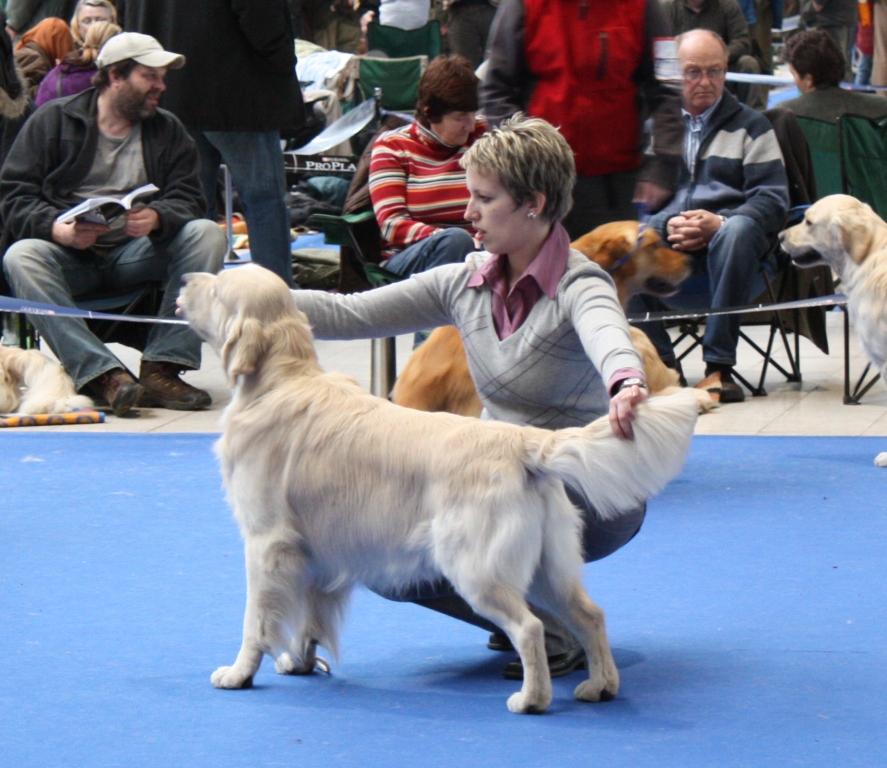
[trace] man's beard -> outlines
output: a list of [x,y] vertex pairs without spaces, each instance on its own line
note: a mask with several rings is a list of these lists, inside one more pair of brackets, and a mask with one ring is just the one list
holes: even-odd
[[140,94],[128,89],[118,93],[115,108],[120,115],[132,123],[139,122],[152,117],[156,111],[156,106],[147,104],[147,101],[150,94]]

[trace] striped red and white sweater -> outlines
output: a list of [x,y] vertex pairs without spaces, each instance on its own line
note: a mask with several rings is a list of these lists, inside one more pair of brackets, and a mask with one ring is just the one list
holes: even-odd
[[464,217],[469,196],[466,185],[465,172],[459,165],[459,160],[478,137],[486,131],[486,125],[480,120],[465,145],[456,147],[442,143],[433,132],[414,121],[407,126],[385,133],[376,140],[372,150],[369,178],[370,195],[385,247],[384,257],[389,258],[392,254],[445,228],[456,226],[471,230]]

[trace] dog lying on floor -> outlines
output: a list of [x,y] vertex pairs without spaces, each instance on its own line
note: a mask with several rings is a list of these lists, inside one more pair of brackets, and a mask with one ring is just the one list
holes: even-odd
[[[804,267],[825,263],[840,277],[840,286],[847,297],[849,318],[859,337],[865,353],[880,372],[883,383],[887,383],[887,224],[866,204],[848,195],[830,195],[816,202],[805,212],[804,221],[780,233],[780,243],[796,265]],[[876,466],[887,467],[887,452],[881,452],[875,459]]]
[[632,441],[615,438],[605,417],[585,427],[554,431],[403,408],[363,392],[352,379],[319,368],[306,316],[297,310],[284,281],[263,268],[250,264],[217,274],[188,274],[177,304],[195,332],[217,350],[234,391],[223,417],[223,434],[216,446],[226,491],[245,542],[247,596],[241,649],[232,665],[218,668],[210,679],[217,688],[249,687],[265,653],[274,656],[279,673],[304,674],[314,671],[318,643],[337,654],[339,623],[349,594],[357,582],[388,593],[446,576],[477,613],[503,627],[519,653],[525,670],[522,689],[507,700],[511,712],[542,712],[551,701],[542,623],[528,608],[526,597],[556,616],[580,639],[589,660],[589,676],[574,690],[577,698],[590,701],[612,698],[618,691],[618,674],[607,641],[602,611],[589,599],[581,584],[580,512],[567,500],[563,482],[580,491],[604,515],[633,507],[662,488],[682,467],[696,419],[696,399],[685,390],[650,399],[639,408]]
[[36,350],[24,350],[14,347],[0,346],[0,413],[18,413],[30,415],[44,413],[64,413],[94,406],[90,397],[77,394],[73,382],[59,363]]
[[[663,296],[673,295],[691,270],[689,257],[668,247],[655,230],[645,229],[639,233],[639,222],[624,220],[601,225],[572,243],[572,247],[605,269],[613,278],[621,305],[625,308],[632,296],[640,292]],[[425,342],[413,352],[396,382],[391,399],[399,405],[427,411],[444,411],[470,416],[480,416],[482,407],[469,371],[461,339],[457,330],[452,325],[434,329]],[[652,394],[679,385],[679,374],[664,364],[651,341],[643,331],[632,326],[630,330],[632,341],[643,363],[648,385]],[[700,414],[718,405],[707,391],[695,390]]]

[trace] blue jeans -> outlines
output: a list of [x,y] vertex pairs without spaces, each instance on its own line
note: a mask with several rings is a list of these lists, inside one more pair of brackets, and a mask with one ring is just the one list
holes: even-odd
[[[771,240],[758,223],[748,217],[739,215],[729,217],[721,228],[717,231],[705,250],[693,253],[693,274],[682,284],[678,293],[667,298],[664,302],[669,308],[683,309],[724,308],[747,305],[760,295],[765,288],[761,260],[770,250]],[[733,366],[736,361],[736,351],[739,335],[740,315],[724,315],[707,318],[703,340],[703,358],[705,362]],[[673,362],[676,358],[667,332],[662,322],[638,324],[650,337],[664,361]],[[629,313],[660,309],[664,301],[649,296],[639,295],[633,298],[629,306]]]
[[386,270],[405,276],[424,271],[443,264],[463,262],[468,254],[478,249],[469,233],[462,228],[452,227],[443,230],[410,246],[395,254],[384,264]]
[[292,286],[292,262],[289,217],[285,201],[286,188],[283,157],[278,132],[194,131],[190,132],[196,141],[200,159],[201,186],[209,203],[208,218],[216,220],[215,201],[219,164],[224,163],[228,168],[243,205],[249,236],[251,260],[277,274]]
[[[167,283],[157,316],[171,318],[175,316],[175,303],[184,274],[191,272],[217,272],[222,268],[227,246],[225,235],[214,222],[202,219],[190,222],[161,250],[147,237],[138,238],[105,252],[69,249],[43,239],[23,239],[12,245],[3,258],[3,270],[14,294],[18,298],[64,306],[74,306],[76,298],[99,292],[125,291],[145,282],[158,281]],[[88,382],[107,371],[124,366],[81,319],[30,315],[29,319],[49,345],[79,389]],[[188,326],[157,324],[152,326],[143,354],[143,360],[177,363],[185,369],[197,369],[200,365],[200,340]]]

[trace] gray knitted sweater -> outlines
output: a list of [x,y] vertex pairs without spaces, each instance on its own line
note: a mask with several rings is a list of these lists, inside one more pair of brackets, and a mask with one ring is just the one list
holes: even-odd
[[519,329],[503,341],[498,338],[492,318],[490,289],[485,285],[475,289],[466,285],[473,272],[491,255],[485,252],[471,253],[463,264],[445,265],[413,276],[409,279],[367,292],[345,295],[300,290],[292,291],[296,306],[307,314],[317,338],[332,339],[386,337],[449,324],[456,325],[462,336],[470,369],[487,416],[508,422],[554,428],[583,425],[607,412],[610,404],[605,385],[620,368],[643,369],[630,340],[627,323],[610,276],[578,252],[572,250],[554,300],[543,294]]

